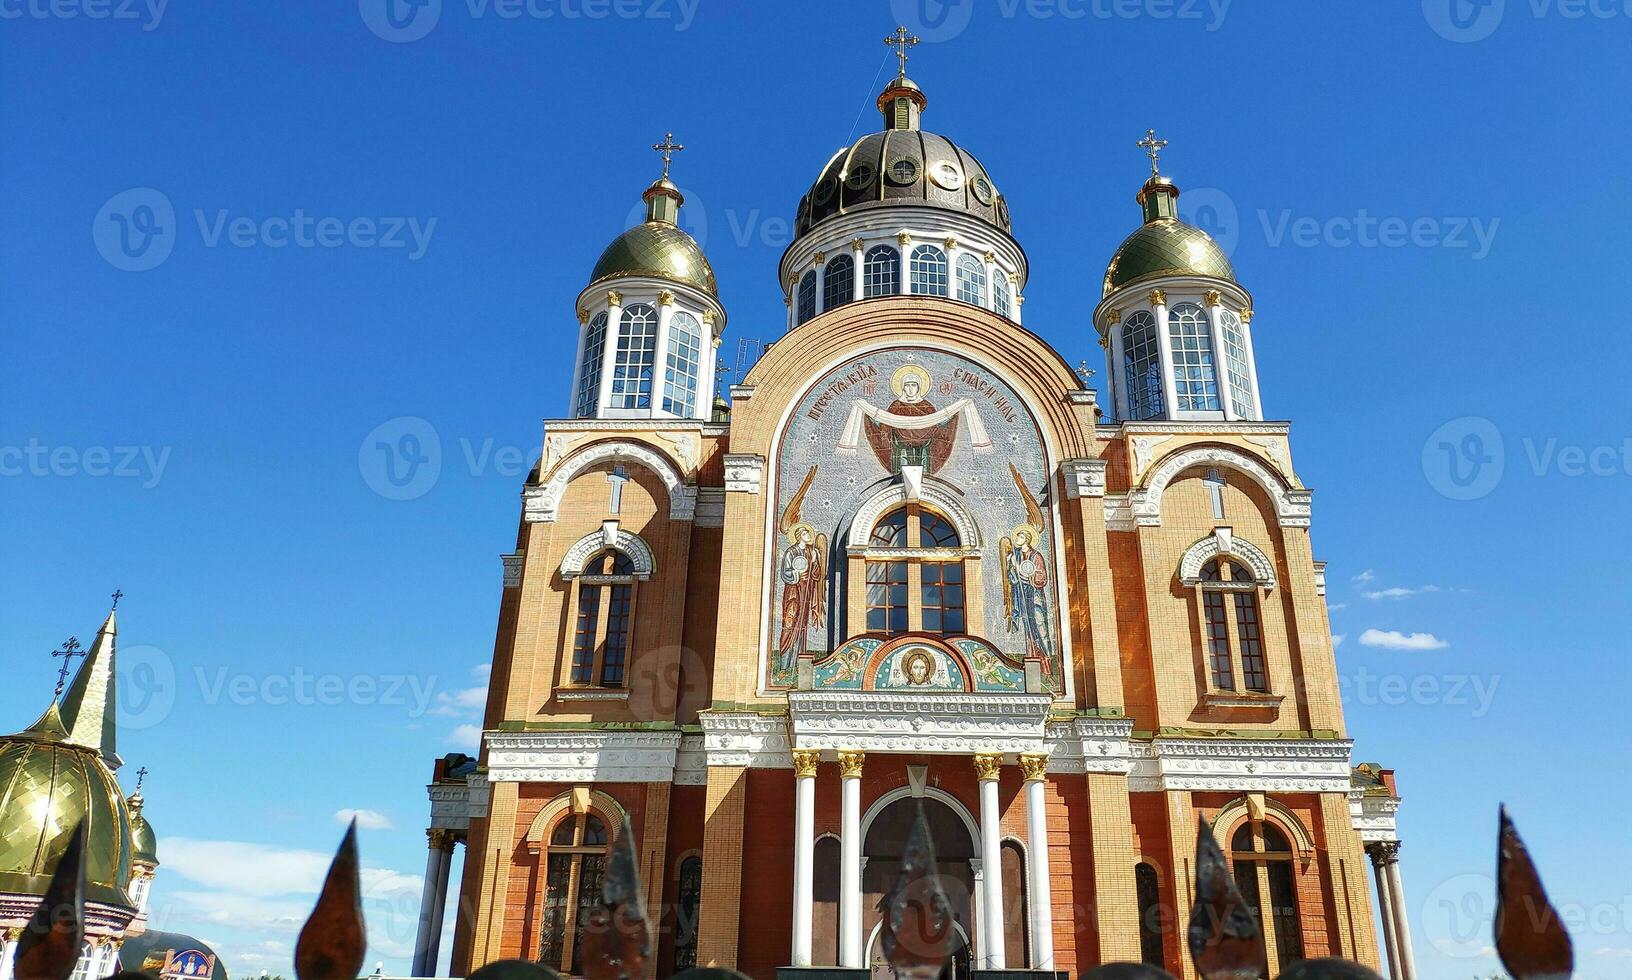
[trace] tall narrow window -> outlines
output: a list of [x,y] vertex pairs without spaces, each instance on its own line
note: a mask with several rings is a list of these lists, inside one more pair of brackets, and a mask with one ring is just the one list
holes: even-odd
[[983,263],[975,256],[965,253],[957,261],[957,298],[961,301],[979,306],[985,306],[985,291],[987,275]]
[[577,601],[570,678],[571,684],[619,687],[624,683],[631,640],[635,582],[633,561],[619,551],[606,551],[590,559],[576,579]]
[[648,304],[635,304],[624,308],[618,334],[610,400],[611,407],[621,409],[650,409],[656,349],[658,315],[655,308]]
[[[914,630],[950,635],[968,632],[966,583],[961,539],[955,526],[941,514],[915,503],[903,505],[878,520],[874,526],[865,560],[867,588],[867,631],[893,634]],[[916,589],[916,612],[908,601],[909,594]]]
[[1202,565],[1198,586],[1205,643],[1212,686],[1217,691],[1243,690],[1254,693],[1269,693],[1269,683],[1263,643],[1261,617],[1258,602],[1258,584],[1244,566],[1232,560],[1215,558]]
[[797,315],[796,322],[802,324],[815,316],[817,311],[817,276],[815,271],[807,271],[801,279],[797,293]]
[[539,959],[549,968],[580,974],[583,933],[589,914],[600,902],[609,838],[604,821],[592,812],[567,816],[552,830],[544,858],[545,898],[540,926]]
[[1232,311],[1224,310],[1221,316],[1221,328],[1225,349],[1225,364],[1231,399],[1236,413],[1241,419],[1255,420],[1257,415],[1245,334],[1240,317]]
[[944,297],[948,295],[948,271],[945,253],[938,247],[931,245],[918,245],[911,253],[910,270],[911,292],[916,295],[927,295]]
[[1210,326],[1205,311],[1198,304],[1186,302],[1176,305],[1169,313],[1169,336],[1174,358],[1174,375],[1177,411],[1220,411],[1221,407]]
[[[1246,904],[1260,923],[1261,936],[1266,923],[1272,927],[1277,951],[1277,968],[1271,972],[1280,973],[1304,958],[1296,885],[1295,855],[1285,834],[1280,828],[1266,821],[1249,820],[1243,822],[1231,837],[1231,859],[1234,877]],[[1266,887],[1260,887],[1260,874]]]
[[698,922],[702,881],[702,860],[700,856],[692,855],[681,862],[678,877],[676,939],[674,968],[676,972],[695,967],[697,954]]
[[1005,950],[1014,963],[1031,963],[1028,922],[1029,885],[1023,849],[1017,841],[1005,839],[1000,846],[1002,892],[1016,903],[1012,912],[1005,910]]
[[1129,418],[1135,421],[1157,418],[1164,413],[1163,379],[1161,372],[1159,344],[1155,319],[1148,311],[1138,311],[1129,316],[1122,326],[1122,343],[1124,366],[1124,376],[1128,390]]
[[993,277],[992,283],[993,305],[994,312],[1003,317],[1010,318],[1012,301],[1009,284],[1006,275],[999,269]]
[[894,635],[908,630],[907,563],[903,561],[870,561],[866,563],[867,608],[866,617],[868,631]]
[[901,292],[900,267],[900,256],[896,249],[887,245],[878,245],[867,251],[864,258],[863,279],[865,298],[895,295]]
[[1148,863],[1139,863],[1135,869],[1136,891],[1139,919],[1139,931],[1142,963],[1159,968],[1165,966],[1165,954],[1162,933],[1162,914],[1160,900],[1159,876],[1156,869]]
[[576,395],[575,414],[581,418],[594,416],[603,362],[608,316],[603,310],[595,316],[588,325],[584,340],[578,387]]
[[823,310],[826,311],[851,302],[854,296],[854,260],[849,254],[842,254],[829,260],[823,269]]
[[671,315],[664,390],[662,405],[663,410],[683,417],[691,417],[696,407],[698,385],[703,347],[703,333],[700,322],[688,312],[676,311]]

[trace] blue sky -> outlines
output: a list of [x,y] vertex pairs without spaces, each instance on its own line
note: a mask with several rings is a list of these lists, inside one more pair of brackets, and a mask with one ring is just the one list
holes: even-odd
[[[236,971],[281,970],[345,810],[364,809],[376,962],[406,968],[424,859],[425,783],[434,756],[471,746],[523,472],[548,417],[565,411],[576,292],[658,168],[649,146],[671,128],[687,147],[674,166],[731,312],[729,338],[775,339],[784,323],[775,270],[797,200],[836,146],[877,125],[872,103],[888,54],[879,39],[901,20],[924,36],[911,68],[931,99],[924,123],[974,150],[1007,196],[1032,267],[1025,321],[1073,361],[1104,368],[1088,319],[1106,260],[1139,218],[1132,196],[1147,171],[1134,141],[1156,126],[1189,215],[1217,232],[1256,299],[1256,352],[1268,415],[1293,420],[1293,457],[1315,494],[1315,554],[1330,562],[1330,601],[1356,754],[1400,769],[1405,874],[1423,980],[1461,980],[1494,969],[1487,946],[1496,801],[1508,800],[1575,932],[1582,977],[1624,976],[1632,965],[1623,768],[1629,467],[1624,272],[1632,220],[1627,79],[1632,9],[1606,0],[1431,0],[1386,4],[1123,0],[779,4],[702,0],[443,0],[393,24],[374,0],[318,5],[2,0],[0,67],[0,324],[0,642],[8,668],[0,718],[19,729],[50,699],[56,646],[71,632],[86,642],[121,587],[128,761],[151,768],[147,796],[166,861],[154,895],[166,922],[211,939]],[[371,433],[433,432],[440,466],[413,500],[388,499]]]

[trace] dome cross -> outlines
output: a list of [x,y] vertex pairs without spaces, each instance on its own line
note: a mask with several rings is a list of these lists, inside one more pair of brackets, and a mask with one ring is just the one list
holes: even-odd
[[74,657],[85,657],[89,652],[81,649],[76,636],[70,636],[62,645],[60,649],[51,653],[54,658],[59,657],[63,659],[53,699],[55,701],[60,699],[66,686],[68,676],[71,671],[71,662]]
[[907,49],[920,43],[920,39],[916,36],[909,33],[906,27],[902,25],[897,27],[896,31],[883,39],[885,44],[896,48],[896,55],[899,61],[899,77],[906,77]]
[[146,776],[149,771],[145,765],[137,770],[137,780],[135,792],[139,794]]
[[667,132],[662,143],[653,144],[652,148],[662,156],[663,162],[662,179],[668,179],[673,153],[684,150],[684,146],[674,142],[674,136],[673,132]]
[[1136,145],[1146,150],[1151,162],[1153,176],[1159,175],[1158,160],[1160,151],[1169,145],[1169,141],[1157,138],[1155,129],[1149,129],[1145,138],[1139,141]]

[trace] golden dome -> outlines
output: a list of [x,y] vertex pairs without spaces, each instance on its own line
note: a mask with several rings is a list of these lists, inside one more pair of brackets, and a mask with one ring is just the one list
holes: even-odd
[[130,876],[132,827],[123,794],[97,748],[72,743],[55,702],[35,724],[21,732],[0,739],[0,893],[42,895],[75,827],[83,820],[87,830],[87,900],[127,908],[135,907],[125,890]]
[[157,856],[156,835],[143,813],[144,799],[139,791],[127,799],[127,806],[130,816],[132,851],[132,861],[154,866],[159,864]]
[[623,232],[603,252],[591,273],[590,284],[621,276],[642,275],[668,279],[702,289],[712,296],[718,296],[715,275],[705,255],[692,237],[673,223],[657,220],[648,220]]
[[1205,231],[1170,217],[1163,217],[1145,223],[1125,240],[1112,258],[1105,276],[1103,294],[1108,295],[1117,289],[1143,278],[1165,275],[1195,275],[1235,281],[1233,266],[1221,248]]

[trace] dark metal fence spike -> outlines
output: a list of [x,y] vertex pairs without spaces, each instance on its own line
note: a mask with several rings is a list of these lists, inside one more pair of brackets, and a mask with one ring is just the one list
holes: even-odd
[[1498,900],[1494,928],[1496,949],[1504,965],[1515,980],[1567,980],[1573,972],[1573,949],[1571,941],[1558,913],[1550,903],[1537,871],[1521,838],[1503,805],[1499,812],[1499,837],[1497,882]]
[[64,980],[71,975],[80,956],[84,937],[85,857],[87,830],[83,819],[72,832],[39,905],[18,939],[13,975],[18,980]]
[[646,916],[639,872],[639,862],[631,824],[626,813],[617,837],[613,843],[602,882],[600,903],[590,910],[584,929],[582,967],[586,980],[634,980],[645,976],[647,962],[651,955],[653,930]]
[[1082,974],[1080,980],[1176,980],[1171,974],[1160,968],[1146,964],[1122,962],[1114,962],[1096,967]]
[[541,964],[517,959],[504,959],[491,962],[472,972],[467,980],[560,980],[560,975],[554,970]]
[[354,818],[336,853],[313,911],[299,934],[294,957],[295,970],[299,980],[352,980],[359,976],[366,952],[366,927],[362,911],[359,866],[356,838],[356,823]]
[[1188,945],[1195,964],[1203,980],[1256,980],[1263,975],[1264,961],[1257,923],[1241,895],[1211,828],[1205,819],[1199,819],[1196,852],[1196,895],[1187,931]]
[[1319,958],[1297,962],[1279,975],[1279,980],[1382,980],[1379,974],[1360,964],[1352,961],[1336,958]]
[[892,889],[880,900],[880,910],[884,913],[880,939],[881,947],[898,980],[932,980],[940,975],[952,953],[955,936],[951,906],[942,886],[930,830],[920,802],[902,854],[899,874]]

